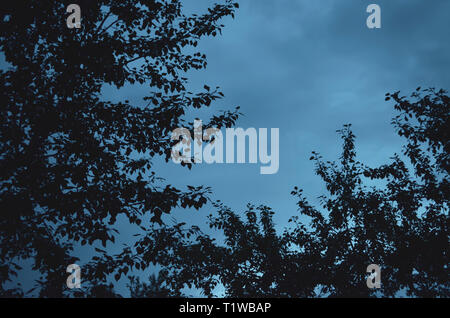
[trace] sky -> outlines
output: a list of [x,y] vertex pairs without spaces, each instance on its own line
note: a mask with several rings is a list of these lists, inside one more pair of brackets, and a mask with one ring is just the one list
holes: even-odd
[[[213,188],[215,196],[237,211],[243,211],[247,203],[270,205],[277,213],[275,218],[281,225],[296,212],[295,199],[289,195],[295,185],[303,188],[313,203],[324,191],[323,183],[314,173],[313,162],[309,161],[311,151],[318,151],[328,160],[337,160],[341,150],[341,141],[335,131],[350,122],[355,133],[358,159],[371,166],[386,163],[393,154],[401,151],[401,142],[390,122],[394,114],[393,103],[384,101],[385,93],[400,90],[408,96],[417,86],[449,89],[450,41],[449,1],[398,0],[394,1],[328,0],[313,1],[301,0],[251,0],[241,2],[235,19],[225,19],[223,35],[202,41],[199,48],[209,56],[206,70],[189,73],[192,87],[199,88],[206,84],[212,87],[220,86],[226,96],[210,110],[227,109],[239,105],[244,115],[237,122],[237,127],[280,128],[280,164],[278,173],[273,175],[260,175],[259,164],[199,164],[190,171],[171,163],[160,167],[160,174],[175,184],[208,185]],[[381,29],[368,29],[366,7],[375,2],[381,7]],[[125,93],[135,97],[146,92],[133,90]],[[208,1],[195,1],[195,7],[203,7]],[[187,8],[194,11],[193,2],[188,1]]]
[[[356,137],[356,148],[359,160],[373,167],[388,162],[392,155],[401,151],[401,141],[389,122],[394,115],[393,103],[384,101],[385,93],[400,90],[408,96],[417,86],[450,89],[450,18],[450,1],[446,0],[247,0],[241,1],[235,19],[227,18],[222,21],[225,25],[221,36],[202,40],[198,48],[209,57],[206,70],[189,72],[190,88],[201,89],[205,83],[211,87],[220,86],[225,95],[224,99],[214,104],[210,110],[202,113],[205,117],[219,110],[233,109],[238,104],[244,114],[235,126],[245,128],[280,128],[280,160],[278,173],[271,175],[260,175],[260,164],[200,164],[189,170],[173,163],[158,163],[158,172],[168,183],[183,188],[186,184],[212,186],[214,199],[219,199],[237,212],[244,212],[247,203],[268,205],[276,211],[275,220],[280,230],[287,225],[288,218],[296,213],[296,200],[289,194],[295,185],[301,187],[313,203],[317,203],[317,197],[325,192],[322,180],[314,174],[314,164],[309,160],[312,150],[321,153],[326,160],[337,160],[341,150],[341,140],[335,131],[350,122]],[[139,100],[148,93],[148,87],[137,85],[118,90],[110,88],[104,88],[105,99]],[[178,221],[193,224],[205,223],[207,214],[215,212],[209,207],[197,211],[176,210],[173,215]],[[366,7],[374,2],[381,7],[381,29],[368,29]],[[203,12],[213,1],[199,0],[184,0],[187,12]],[[124,226],[122,233],[124,241],[133,234],[133,228]],[[123,289],[126,282],[119,282]]]
[[[392,155],[401,151],[402,140],[396,134],[390,122],[395,113],[392,102],[385,102],[385,93],[400,90],[407,96],[418,87],[450,88],[450,18],[450,0],[421,1],[417,0],[373,1],[353,0],[242,0],[235,19],[224,19],[225,27],[221,36],[200,41],[199,49],[208,56],[208,65],[205,70],[189,72],[191,89],[201,89],[205,83],[211,87],[220,86],[226,97],[212,106],[211,110],[202,113],[203,119],[218,110],[231,109],[238,105],[244,114],[235,126],[245,128],[280,128],[280,161],[278,174],[260,175],[260,164],[200,164],[189,170],[173,163],[161,164],[158,168],[158,174],[175,186],[196,185],[210,185],[214,192],[213,198],[220,200],[237,212],[244,213],[247,203],[269,205],[276,213],[274,219],[279,230],[283,229],[292,215],[296,215],[296,199],[289,194],[295,185],[301,187],[312,203],[318,203],[317,197],[325,193],[324,183],[314,173],[314,165],[309,159],[313,150],[321,153],[326,160],[337,160],[341,151],[341,140],[335,131],[350,122],[356,137],[356,148],[359,160],[372,167],[386,163]],[[197,211],[176,210],[166,221],[175,217],[179,222],[204,226],[207,214],[214,213],[210,206]],[[105,89],[105,95],[114,99],[139,99],[146,94],[148,88],[142,86],[117,90]],[[376,2],[381,8],[381,29],[369,29],[366,24],[367,6]],[[210,1],[186,1],[187,12],[201,13]],[[124,228],[123,233],[134,234],[134,228]],[[211,235],[220,239],[221,234],[213,231]]]

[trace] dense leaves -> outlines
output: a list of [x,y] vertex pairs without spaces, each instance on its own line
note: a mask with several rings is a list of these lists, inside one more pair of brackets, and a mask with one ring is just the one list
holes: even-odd
[[[314,151],[311,159],[315,164],[315,172],[325,183],[327,194],[320,197],[320,206],[315,206],[309,203],[302,190],[296,187],[291,194],[298,198],[299,215],[293,216],[288,227],[280,234],[275,229],[271,208],[263,206],[255,208],[250,205],[243,216],[216,202],[217,215],[210,218],[211,227],[221,232],[225,238],[223,244],[211,240],[200,232],[193,241],[180,230],[180,238],[176,244],[179,253],[158,255],[168,264],[169,275],[178,285],[191,284],[203,291],[205,295],[211,295],[212,287],[223,286],[226,295],[234,297],[312,297],[316,296],[345,297],[397,296],[450,297],[449,268],[449,205],[448,142],[449,98],[445,91],[418,90],[408,99],[396,93],[388,95],[396,101],[395,107],[401,114],[392,120],[400,135],[406,137],[406,144],[401,154],[395,154],[391,159],[391,163],[375,168],[368,167],[356,159],[355,137],[349,124],[337,131],[343,140],[343,151],[338,161],[325,161]],[[381,266],[382,289],[368,289],[366,268],[370,263]],[[187,259],[189,266],[182,266]]]
[[[116,241],[115,222],[122,215],[132,224],[140,225],[146,220],[162,224],[162,215],[179,206],[199,208],[205,204],[209,188],[192,187],[182,191],[161,180],[154,171],[152,159],[157,155],[169,160],[171,147],[170,132],[179,127],[190,127],[186,117],[189,110],[208,106],[223,95],[219,90],[206,87],[196,94],[187,90],[186,71],[206,68],[206,55],[194,50],[202,36],[216,36],[222,29],[221,18],[234,15],[237,4],[229,0],[214,5],[201,15],[184,15],[181,0],[123,0],[78,1],[82,11],[81,29],[66,28],[66,9],[71,1],[15,1],[2,4],[0,15],[0,47],[9,66],[0,72],[0,212],[0,286],[16,274],[20,260],[34,258],[33,269],[42,273],[42,296],[61,296],[66,274],[65,267],[77,260],[70,256],[74,244],[105,244]],[[148,95],[141,101],[111,101],[101,94],[106,85],[118,88],[133,84],[148,85]],[[211,117],[211,123],[220,127],[233,125],[239,112],[229,111]],[[104,275],[92,277],[93,282]],[[93,272],[84,274],[87,279]]]
[[[403,295],[437,297],[450,297],[448,245],[449,241],[449,98],[446,91],[418,88],[409,98],[397,92],[386,95],[386,100],[393,100],[398,114],[391,122],[406,142],[402,152],[394,155],[387,164],[373,168],[357,160],[355,138],[349,124],[338,131],[343,141],[343,151],[338,161],[325,161],[317,152],[312,155],[316,173],[325,184],[327,193],[320,197],[319,207],[312,205],[298,187],[291,192],[297,199],[298,214],[293,216],[283,232],[277,231],[270,206],[248,206],[244,214],[236,213],[220,202],[213,202],[209,197],[210,189],[204,186],[188,186],[186,190],[180,190],[158,177],[153,162],[157,156],[169,160],[171,147],[170,132],[177,127],[193,127],[188,121],[190,110],[209,106],[224,95],[217,89],[206,85],[197,93],[188,91],[187,71],[206,67],[206,56],[195,49],[201,37],[218,35],[222,28],[220,18],[233,15],[237,5],[230,0],[212,6],[202,15],[185,15],[180,0],[79,1],[82,11],[82,29],[68,29],[65,24],[67,1],[34,1],[5,3],[0,14],[0,47],[9,66],[0,72],[0,287],[0,296],[28,296],[33,291],[23,291],[20,286],[6,290],[6,282],[16,278],[23,260],[32,260],[33,270],[38,273],[36,287],[41,297],[66,296],[66,265],[79,261],[73,255],[74,246],[87,244],[96,249],[92,259],[83,265],[83,290],[70,294],[81,297],[119,297],[109,281],[129,277],[129,288],[132,297],[162,297],[183,295],[187,287],[212,297],[222,290],[227,296],[240,297],[388,296]],[[185,223],[165,225],[162,217],[176,208],[200,208],[209,202],[216,212],[208,217],[211,230],[224,241],[211,238],[213,232],[203,233],[198,226],[187,227]],[[102,93],[105,87],[120,88],[132,84],[148,86],[148,95],[141,101],[110,101]],[[107,246],[118,238],[117,221],[120,217],[139,229],[135,239],[115,254]],[[233,125],[239,114],[237,110],[213,115],[203,126],[227,127]],[[382,271],[382,289],[372,290],[366,286],[368,264],[379,264]],[[146,282],[133,275],[136,271],[162,268]]]

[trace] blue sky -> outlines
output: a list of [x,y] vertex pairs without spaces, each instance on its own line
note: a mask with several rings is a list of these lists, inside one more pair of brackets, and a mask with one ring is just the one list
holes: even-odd
[[[212,111],[240,105],[244,115],[237,123],[238,127],[280,128],[280,169],[276,175],[259,175],[259,165],[214,165],[200,164],[191,171],[172,164],[162,166],[159,172],[171,182],[181,186],[187,183],[194,185],[204,184],[212,186],[216,197],[237,210],[243,210],[247,202],[270,205],[276,210],[279,223],[283,224],[289,216],[295,213],[295,201],[288,195],[295,185],[303,188],[312,200],[323,192],[322,183],[313,171],[313,165],[309,158],[312,150],[319,151],[327,160],[339,157],[341,144],[335,130],[350,122],[357,137],[357,149],[360,160],[370,165],[385,163],[394,152],[399,152],[401,140],[395,133],[390,121],[394,114],[392,104],[384,101],[385,93],[400,90],[408,94],[418,86],[426,87],[449,88],[450,21],[448,17],[450,1],[399,0],[395,1],[325,0],[317,1],[295,0],[241,1],[235,20],[226,18],[223,36],[202,41],[200,48],[208,55],[208,68],[203,71],[190,73],[192,88],[200,88],[205,84],[221,87],[225,95],[224,100],[214,105]],[[381,7],[382,29],[367,29],[366,5],[376,2]],[[131,90],[123,93],[136,97],[142,92]],[[196,7],[203,7],[206,1],[195,1]]]
[[[238,104],[245,115],[238,120],[237,127],[280,128],[280,169],[275,175],[260,175],[258,164],[199,164],[190,171],[172,163],[160,165],[157,172],[170,183],[182,187],[187,184],[212,186],[215,198],[219,199],[236,211],[244,211],[247,203],[270,205],[276,212],[275,219],[280,230],[287,225],[288,218],[296,213],[295,199],[289,195],[295,185],[303,189],[313,203],[317,203],[317,197],[324,193],[323,183],[314,173],[310,155],[313,150],[320,152],[328,160],[336,160],[340,154],[341,142],[335,131],[350,122],[355,134],[358,159],[371,166],[385,164],[395,152],[400,152],[402,140],[397,136],[390,122],[394,114],[392,103],[384,101],[385,93],[400,90],[407,95],[419,86],[449,89],[450,39],[450,1],[443,0],[425,1],[416,0],[376,1],[350,0],[250,0],[241,2],[235,19],[226,19],[222,36],[203,40],[199,48],[209,57],[207,70],[189,72],[191,89],[201,89],[205,83],[211,87],[220,86],[226,97],[198,116],[205,120],[208,115],[219,109],[231,109]],[[189,224],[205,224],[206,216],[214,211],[209,207],[196,211],[177,210],[167,220],[173,217]],[[147,87],[139,86],[118,91],[104,90],[109,98],[139,99],[146,94]],[[366,7],[372,3],[381,5],[382,29],[368,29]],[[186,1],[187,11],[201,12],[210,1]],[[132,235],[135,230],[128,228],[122,232]],[[211,235],[221,237],[216,232]]]
[[[226,97],[212,106],[211,110],[202,112],[203,120],[218,109],[231,109],[238,104],[245,115],[238,120],[237,127],[280,128],[280,166],[277,175],[263,175],[259,174],[259,164],[202,164],[188,170],[172,163],[159,163],[158,173],[169,183],[181,187],[187,185],[207,185],[213,188],[215,198],[221,200],[236,211],[244,211],[247,203],[270,205],[277,213],[275,219],[280,228],[287,224],[287,219],[296,213],[295,199],[289,195],[295,185],[303,188],[313,203],[324,192],[323,183],[314,173],[310,155],[313,150],[320,152],[325,159],[336,160],[340,154],[341,142],[335,131],[350,122],[355,134],[358,159],[369,165],[375,166],[387,162],[391,155],[400,151],[401,140],[395,133],[390,121],[394,114],[392,104],[384,101],[385,93],[401,90],[407,95],[417,86],[450,89],[450,18],[450,1],[446,0],[262,0],[242,0],[235,19],[226,18],[222,36],[203,40],[198,47],[209,57],[207,70],[189,72],[192,89],[201,89],[205,83],[211,87],[220,86]],[[147,94],[148,86],[134,86],[117,90],[108,88],[104,90],[105,98],[138,101]],[[204,223],[208,214],[212,212],[209,207],[198,211],[175,211],[176,220],[193,224]],[[366,7],[372,3],[380,4],[382,29],[368,29]],[[213,1],[199,0],[185,0],[187,10],[201,12]],[[124,241],[133,234],[133,228],[123,227]]]

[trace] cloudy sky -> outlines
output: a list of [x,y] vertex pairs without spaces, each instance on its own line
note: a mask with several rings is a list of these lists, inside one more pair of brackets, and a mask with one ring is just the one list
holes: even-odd
[[[201,118],[205,120],[212,113],[239,105],[244,115],[237,122],[238,128],[280,128],[280,164],[278,173],[273,175],[260,175],[260,164],[199,164],[190,171],[173,163],[161,164],[157,170],[169,183],[182,187],[186,185],[207,185],[213,188],[215,198],[221,200],[236,211],[244,211],[247,203],[270,205],[277,213],[275,219],[281,228],[286,225],[287,218],[296,213],[295,199],[289,195],[295,185],[303,188],[313,203],[324,192],[323,183],[314,173],[310,155],[313,150],[320,152],[328,160],[337,160],[341,150],[341,142],[335,131],[350,122],[357,137],[356,144],[359,160],[373,166],[387,162],[394,153],[401,151],[401,141],[389,122],[394,115],[392,103],[384,101],[385,93],[400,90],[407,95],[419,86],[450,89],[450,19],[450,0],[420,0],[371,1],[361,0],[242,0],[235,19],[228,18],[223,21],[225,25],[222,36],[204,39],[198,48],[209,56],[207,69],[188,73],[192,90],[201,89],[205,83],[211,87],[220,86],[225,95],[224,99],[214,104],[209,111],[203,112]],[[138,101],[148,93],[148,86],[134,86],[119,90],[106,88],[104,94],[107,99],[126,99]],[[381,29],[367,29],[367,5],[375,3],[381,7]],[[203,223],[211,210],[207,208],[198,213],[182,211],[174,214],[178,220],[190,223]],[[186,1],[186,13],[202,13],[212,1]]]
[[[399,90],[409,95],[417,86],[450,89],[450,19],[450,0],[423,1],[419,0],[249,0],[241,2],[235,19],[224,19],[223,36],[203,40],[199,48],[209,56],[207,70],[189,73],[192,89],[200,89],[205,83],[211,87],[220,86],[226,97],[213,106],[210,113],[205,111],[203,120],[214,111],[239,106],[244,114],[237,123],[238,128],[280,128],[280,165],[278,173],[273,175],[259,175],[259,164],[199,164],[190,171],[172,163],[160,165],[158,172],[172,184],[182,187],[187,184],[212,186],[215,196],[237,212],[244,212],[247,203],[270,205],[276,212],[275,219],[280,230],[286,225],[288,218],[296,213],[295,199],[289,195],[295,185],[303,189],[313,203],[317,203],[317,197],[324,193],[323,183],[314,173],[310,155],[313,150],[320,152],[328,160],[336,160],[340,154],[341,142],[335,131],[350,122],[355,134],[358,159],[371,166],[386,163],[393,154],[401,150],[401,141],[389,122],[394,115],[392,103],[384,101],[385,93]],[[205,224],[207,214],[214,212],[209,206],[198,212],[181,210],[173,214],[177,220],[193,224]],[[366,8],[371,2],[381,6],[382,29],[368,29]],[[109,98],[139,99],[146,94],[146,87],[105,91]],[[210,1],[186,1],[187,11],[202,12]],[[135,230],[129,227],[126,231],[131,236]],[[219,238],[220,234],[210,233]]]
[[[327,159],[337,160],[342,145],[335,131],[350,122],[357,137],[357,149],[360,160],[370,165],[384,164],[393,153],[400,151],[401,141],[390,124],[393,113],[393,104],[384,101],[385,93],[400,90],[407,95],[418,86],[449,89],[450,39],[450,0],[423,1],[417,0],[374,1],[354,0],[249,0],[241,3],[235,19],[226,19],[223,36],[203,41],[200,47],[208,56],[208,68],[204,71],[190,73],[193,88],[219,85],[225,94],[224,100],[216,104],[212,110],[225,109],[240,105],[244,115],[237,123],[239,127],[280,128],[280,171],[273,175],[259,175],[259,165],[249,164],[199,165],[190,171],[172,164],[161,167],[162,175],[175,184],[209,185],[213,187],[216,196],[237,211],[242,211],[248,202],[269,205],[276,210],[278,223],[283,224],[289,216],[296,213],[295,201],[289,194],[295,184],[304,189],[313,202],[317,196],[323,193],[323,184],[313,171],[313,164],[309,159],[312,150],[318,151]],[[368,29],[366,25],[368,5],[374,2],[381,6],[382,29]],[[187,9],[200,11],[208,1],[188,1]],[[134,90],[126,93],[135,97],[141,94]]]
[[[244,211],[247,203],[270,205],[277,213],[275,219],[280,229],[286,225],[287,218],[296,213],[295,199],[289,193],[296,184],[316,203],[316,197],[324,193],[323,183],[314,173],[310,155],[313,150],[320,152],[325,159],[336,160],[340,154],[341,142],[335,131],[350,122],[357,137],[356,144],[359,160],[373,166],[387,162],[392,154],[400,151],[401,141],[396,135],[390,121],[394,114],[392,104],[384,101],[385,93],[400,90],[407,95],[418,86],[450,89],[450,36],[450,0],[246,0],[241,2],[235,19],[226,18],[222,36],[203,40],[199,48],[208,55],[208,66],[206,70],[189,73],[192,89],[201,88],[205,83],[211,87],[220,86],[225,95],[223,100],[213,105],[210,113],[204,113],[205,118],[215,110],[231,109],[238,104],[245,115],[238,120],[237,127],[280,128],[280,164],[278,173],[273,175],[259,175],[259,164],[199,164],[190,171],[172,163],[160,164],[159,172],[169,183],[182,187],[186,185],[207,185],[213,187],[215,199],[219,199],[237,211]],[[105,98],[139,100],[147,94],[148,87],[135,86],[119,90],[105,89]],[[206,208],[199,211],[176,211],[176,220],[191,223],[205,223],[206,215],[214,211]],[[368,29],[366,8],[371,2],[381,6],[382,29]],[[186,10],[202,12],[212,1],[186,0]],[[134,229],[125,227],[124,237],[132,236]]]

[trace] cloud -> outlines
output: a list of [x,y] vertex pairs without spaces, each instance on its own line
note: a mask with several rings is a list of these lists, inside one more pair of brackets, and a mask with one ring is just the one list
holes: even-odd
[[[321,180],[314,175],[312,163],[308,159],[312,150],[320,151],[326,159],[336,159],[340,152],[340,140],[334,131],[347,123],[352,123],[357,137],[357,150],[361,160],[374,165],[386,162],[393,153],[400,150],[401,141],[395,134],[389,122],[394,113],[391,104],[384,102],[384,93],[402,89],[406,94],[418,86],[450,87],[449,64],[449,39],[450,22],[446,16],[450,9],[450,2],[443,0],[428,2],[416,0],[378,1],[324,0],[320,1],[300,0],[252,0],[241,2],[236,18],[224,20],[223,35],[202,41],[199,48],[208,55],[208,68],[204,71],[189,73],[192,88],[221,85],[226,97],[203,115],[216,110],[240,105],[245,115],[238,122],[239,127],[280,128],[280,168],[278,174],[271,176],[260,176],[257,165],[200,165],[191,171],[170,165],[161,169],[170,182],[211,185],[215,191],[215,196],[236,209],[243,209],[247,202],[264,203],[287,215],[295,214],[295,207],[289,193],[294,185],[299,185],[314,197],[323,191]],[[366,26],[366,6],[374,1],[382,8],[382,29],[370,31]],[[143,95],[142,90],[131,89],[122,91],[124,95]],[[201,8],[209,2],[194,2]]]

